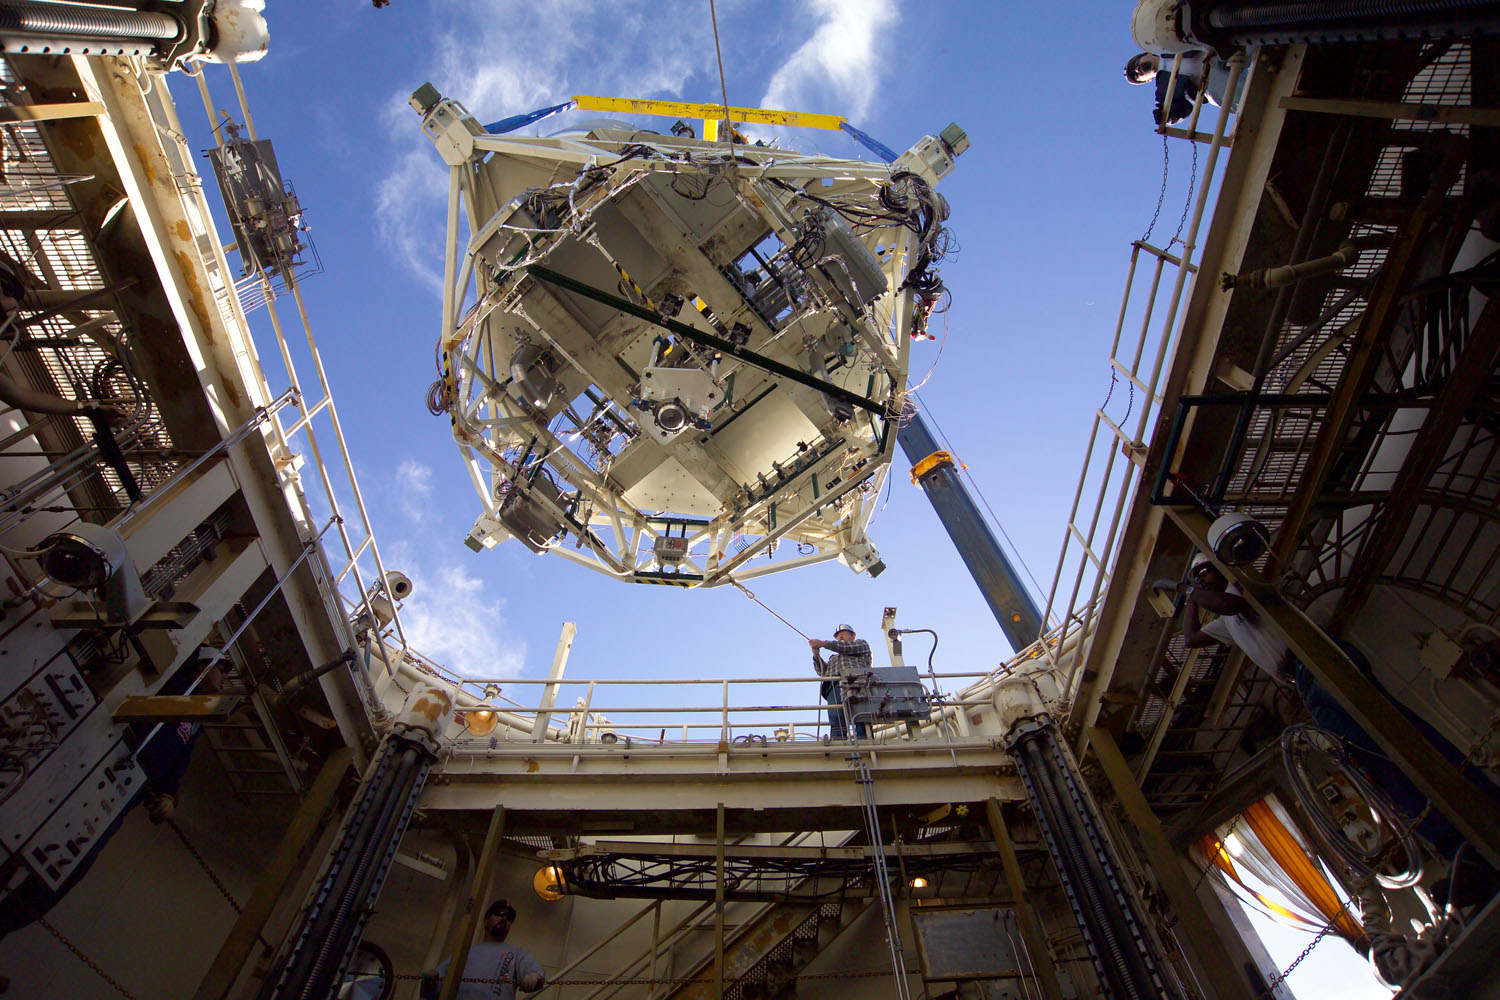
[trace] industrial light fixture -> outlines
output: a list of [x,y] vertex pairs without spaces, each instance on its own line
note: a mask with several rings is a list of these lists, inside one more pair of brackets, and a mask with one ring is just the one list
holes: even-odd
[[498,719],[494,711],[490,709],[476,709],[464,713],[464,723],[469,733],[478,736],[487,735],[495,729],[498,723]]
[[1223,845],[1229,855],[1234,858],[1239,858],[1245,853],[1245,846],[1235,833],[1231,832],[1224,838]]
[[1269,533],[1265,525],[1251,515],[1241,512],[1230,512],[1219,515],[1212,523],[1207,533],[1209,546],[1220,560],[1229,566],[1247,566],[1259,559],[1269,547]]
[[922,889],[927,887],[929,883],[927,879],[921,876],[915,876],[910,881],[910,887],[914,889]]
[[544,901],[553,902],[561,900],[565,894],[561,888],[565,883],[565,877],[560,867],[553,865],[539,868],[533,879],[534,892]]
[[95,593],[102,618],[115,625],[134,623],[153,603],[145,594],[135,567],[122,536],[112,528],[87,522],[78,522],[69,528],[53,533],[42,542],[40,564],[44,573],[62,585]]

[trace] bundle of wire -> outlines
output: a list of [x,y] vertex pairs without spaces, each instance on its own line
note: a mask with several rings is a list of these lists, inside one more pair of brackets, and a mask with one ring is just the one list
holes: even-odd
[[[1280,738],[1283,761],[1299,804],[1312,823],[1316,834],[1330,850],[1345,862],[1356,876],[1375,879],[1382,887],[1393,889],[1407,888],[1417,883],[1422,875],[1421,854],[1414,840],[1412,827],[1389,796],[1350,759],[1343,741],[1335,734],[1306,723],[1287,727]],[[1373,820],[1393,832],[1407,859],[1406,869],[1394,875],[1377,869],[1385,852],[1368,853],[1351,841],[1329,810],[1310,773],[1309,765],[1315,754],[1344,775],[1363,798]]]

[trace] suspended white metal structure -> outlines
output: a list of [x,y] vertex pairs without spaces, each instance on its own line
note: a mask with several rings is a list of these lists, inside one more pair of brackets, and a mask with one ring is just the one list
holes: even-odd
[[[872,576],[884,568],[865,533],[896,446],[895,421],[903,410],[911,347],[945,292],[935,269],[947,245],[947,204],[933,188],[968,142],[956,125],[925,139],[890,164],[842,160],[756,144],[699,140],[680,122],[668,136],[615,122],[547,138],[492,134],[459,104],[425,86],[411,98],[425,131],[451,169],[439,375],[427,401],[434,412],[445,412],[484,508],[467,540],[476,551],[514,536],[536,552],[552,552],[625,581],[686,586],[715,585],[836,558]],[[797,545],[793,558],[768,559],[782,541]],[[843,119],[762,111],[782,118]],[[755,120],[749,109],[729,108],[740,120]]]

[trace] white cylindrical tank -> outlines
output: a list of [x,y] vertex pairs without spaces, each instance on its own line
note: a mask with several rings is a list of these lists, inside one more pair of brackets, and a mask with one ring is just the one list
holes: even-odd
[[268,50],[269,40],[268,26],[264,16],[265,0],[220,0],[212,16],[214,31],[213,45],[202,58],[207,61],[221,63],[255,62],[262,58]]
[[1132,14],[1131,21],[1131,32],[1136,42],[1144,52],[1159,54],[1174,54],[1179,52],[1202,51],[1205,45],[1184,38],[1180,30],[1180,14],[1181,0],[1140,0]]

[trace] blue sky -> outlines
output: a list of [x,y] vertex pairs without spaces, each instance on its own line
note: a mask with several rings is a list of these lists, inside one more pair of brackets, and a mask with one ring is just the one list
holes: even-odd
[[[810,655],[803,640],[734,590],[690,591],[625,585],[512,543],[475,555],[461,543],[479,509],[444,420],[424,409],[438,327],[446,171],[405,100],[425,80],[487,121],[559,102],[576,93],[716,102],[720,89],[707,1],[541,3],[397,0],[377,11],[365,0],[270,4],[271,53],[242,72],[260,135],[274,141],[283,174],[295,184],[326,269],[303,288],[386,562],[412,575],[418,586],[404,613],[410,639],[429,656],[472,675],[545,676],[561,622],[577,621],[570,677],[766,677],[805,673]],[[954,298],[940,360],[922,392],[928,411],[972,474],[1045,595],[1057,559],[1092,413],[1111,389],[1108,351],[1131,247],[1151,220],[1163,179],[1162,144],[1151,128],[1149,91],[1128,87],[1121,70],[1131,52],[1128,3],[1014,4],[829,0],[789,4],[720,0],[718,14],[729,103],[842,114],[898,151],[957,120],[973,143],[941,188],[953,207],[950,225],[962,249],[941,267]],[[873,582],[836,563],[757,580],[751,589],[805,632],[826,638],[841,620],[875,639],[883,606],[898,606],[900,624],[940,632],[939,670],[985,670],[1004,659],[1010,649],[900,457],[887,506],[870,532],[889,569]],[[211,144],[193,83],[179,76],[170,83],[197,148]],[[837,133],[782,134],[784,146],[870,158]],[[1162,225],[1174,226],[1187,194],[1187,154],[1175,148]],[[616,703],[681,702],[683,690],[664,687],[608,696]],[[253,315],[273,389],[281,389],[263,309]],[[1292,981],[1316,989],[1320,956],[1348,951],[1329,942]],[[234,93],[223,72],[209,70],[216,105],[233,110]],[[814,699],[810,687],[752,695],[757,704]],[[938,356],[937,342],[913,349],[912,376],[920,379]],[[1117,419],[1131,403],[1121,387],[1108,404]]]

